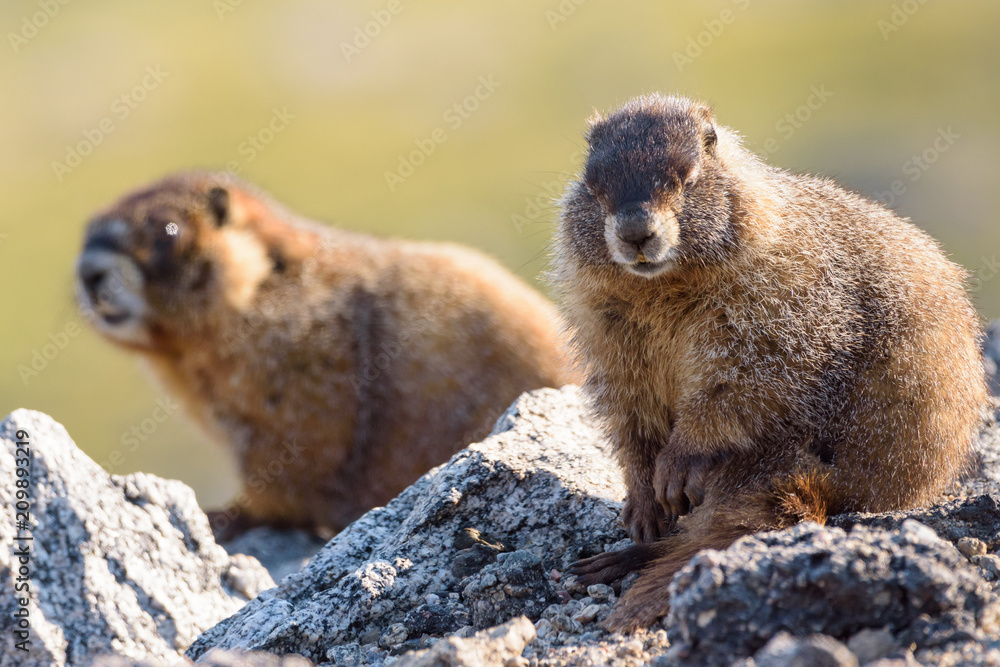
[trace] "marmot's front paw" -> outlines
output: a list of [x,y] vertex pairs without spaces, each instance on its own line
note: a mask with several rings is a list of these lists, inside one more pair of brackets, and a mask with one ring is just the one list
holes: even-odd
[[654,476],[654,489],[655,497],[668,522],[673,522],[703,502],[707,477],[708,473],[724,459],[720,455],[684,455],[662,450],[657,459]]
[[651,487],[639,492],[629,492],[625,502],[622,514],[622,521],[632,540],[637,544],[645,544],[650,543],[666,535],[670,527],[662,510],[655,498]]

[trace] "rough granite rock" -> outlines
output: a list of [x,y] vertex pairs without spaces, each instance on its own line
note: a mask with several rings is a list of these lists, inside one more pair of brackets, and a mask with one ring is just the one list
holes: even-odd
[[[253,653],[213,649],[205,654],[197,664],[201,667],[315,667],[312,662],[298,655],[277,656],[273,654],[257,652]],[[137,661],[119,656],[107,656],[96,659],[89,667],[192,667],[196,664],[185,658],[175,662],[164,662],[141,660]]]
[[[63,427],[44,414],[18,409],[0,424],[0,477],[8,481],[0,486],[0,544],[0,651],[0,667],[87,665],[95,656],[112,653],[133,658],[176,662],[184,649],[199,635],[275,583],[255,560],[245,556],[231,557],[214,542],[206,517],[197,505],[193,492],[180,482],[163,480],[149,475],[110,476],[77,448]],[[28,652],[15,648],[19,609],[26,609],[30,620]],[[15,524],[26,517],[16,515],[19,490],[26,492],[30,516],[25,527]],[[19,462],[18,440],[29,442],[30,466],[19,466]],[[13,555],[19,545],[26,545],[31,553],[25,562]],[[15,591],[15,586],[26,584],[29,590]],[[28,480],[20,490],[15,480]],[[21,567],[29,568],[26,578],[19,571]],[[18,466],[31,472],[18,474]]]
[[536,637],[535,627],[527,617],[519,616],[491,629],[481,631],[469,638],[452,637],[439,642],[429,649],[406,654],[394,663],[394,667],[503,667],[520,656],[526,645]]
[[672,608],[665,625],[675,644],[670,653],[682,664],[730,664],[735,656],[749,656],[781,632],[820,633],[845,640],[865,628],[888,628],[905,647],[934,648],[957,642],[988,642],[1000,634],[1000,598],[975,566],[925,524],[908,518],[894,531],[857,526],[849,531],[807,523],[786,530],[745,537],[724,551],[707,550],[694,557],[670,585]]
[[[763,585],[768,572],[808,577],[811,560],[793,554],[817,549],[802,533],[806,526],[742,540],[724,552],[708,552],[697,558],[721,558],[732,567],[725,580],[738,600],[786,610],[787,625],[761,626],[767,614],[753,615],[750,629],[732,633],[732,619],[715,610],[720,592],[711,587],[687,589],[681,605],[705,625],[688,622],[685,636],[677,624],[666,624],[675,646],[670,648],[667,632],[655,627],[632,636],[611,635],[599,625],[617,599],[610,587],[583,588],[561,571],[574,557],[629,544],[615,524],[622,491],[608,447],[590,425],[577,390],[567,389],[545,390],[523,396],[500,422],[496,435],[456,456],[452,461],[427,475],[388,507],[369,513],[328,545],[307,568],[201,637],[189,655],[217,646],[282,652],[295,649],[319,663],[376,665],[449,636],[467,637],[473,630],[524,613],[534,620],[537,636],[522,653],[527,664],[542,666],[585,665],[698,664],[705,646],[712,646],[720,665],[751,659],[782,629],[796,634],[796,655],[829,655],[848,661],[845,645],[865,630],[886,628],[890,641],[875,650],[856,640],[859,652],[894,649],[880,659],[912,662],[911,643],[919,656],[936,656],[945,662],[992,651],[989,629],[997,600],[991,572],[1000,580],[998,496],[972,496],[973,490],[999,491],[990,478],[998,475],[1000,428],[990,424],[981,441],[985,464],[980,474],[954,487],[942,506],[882,515],[844,515],[823,531],[829,563],[841,563],[839,590],[857,598],[834,607],[818,588],[795,599],[793,588]],[[870,603],[874,590],[912,600],[945,595],[944,602],[900,615],[898,608]],[[856,608],[870,609],[872,616],[852,625],[840,619],[856,615]],[[809,617],[807,602],[830,616]],[[861,554],[882,566],[854,571],[866,562]],[[942,586],[963,598],[960,603],[937,590]],[[910,544],[914,534],[924,536],[930,546]],[[739,589],[739,582],[757,582],[753,589]]]
[[518,612],[537,620],[546,608],[557,601],[556,589],[540,557],[526,550],[519,550],[512,553],[500,554],[496,563],[485,566],[478,576],[472,576],[462,592],[462,600],[471,611],[471,624],[479,630],[499,624]]
[[[491,437],[460,452],[447,463],[429,472],[385,507],[370,511],[329,542],[300,573],[293,575],[199,638],[187,653],[195,659],[211,647],[300,653],[317,662],[331,660],[379,665],[388,655],[426,647],[426,640],[405,624],[408,613],[420,607],[432,617],[431,627],[474,623],[474,614],[482,614],[480,623],[500,623],[521,613],[536,618],[551,600],[548,590],[531,597],[514,581],[522,575],[538,583],[545,572],[563,570],[572,562],[625,539],[617,520],[623,490],[618,469],[612,463],[610,448],[586,416],[583,400],[575,388],[541,390],[522,396],[498,422]],[[498,544],[516,550],[510,563],[521,568],[520,574],[503,574],[504,564],[488,565],[502,550],[489,551],[465,578],[453,574],[455,559],[472,547]],[[469,527],[491,537],[469,538]]]
[[842,643],[828,636],[817,634],[802,638],[795,637],[786,632],[780,632],[755,654],[753,663],[758,667],[858,667],[859,663],[858,657]]
[[[499,423],[495,436],[470,448],[424,478],[387,507],[369,513],[325,547],[309,566],[202,636],[192,648],[201,665],[283,667],[314,664],[301,656],[223,651],[212,645],[259,648],[275,653],[304,653],[324,667],[331,665],[490,664],[539,667],[728,664],[755,667],[766,665],[1000,665],[1000,633],[996,628],[1000,569],[1000,428],[993,420],[980,439],[981,470],[951,488],[936,507],[896,513],[834,517],[827,528],[810,525],[744,538],[726,550],[699,554],[663,594],[674,594],[675,611],[663,624],[628,636],[608,633],[600,625],[633,577],[614,587],[581,585],[562,571],[574,558],[629,544],[615,524],[623,492],[610,449],[594,430],[576,389],[539,391],[521,398]],[[227,548],[262,556],[273,568],[295,569],[315,545],[306,537],[257,530]],[[176,654],[161,659],[151,654],[142,658],[101,658],[98,665],[173,666]],[[989,371],[995,375],[1000,355],[1000,326],[994,325],[984,347]],[[177,502],[171,486],[144,510],[169,514]],[[86,527],[93,533],[118,530],[102,524],[109,516],[94,514]],[[476,628],[517,618],[506,625],[476,632]],[[120,626],[131,621],[126,609]]]

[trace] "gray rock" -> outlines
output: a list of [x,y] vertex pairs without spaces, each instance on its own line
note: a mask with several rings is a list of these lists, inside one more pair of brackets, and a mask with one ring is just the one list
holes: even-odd
[[936,647],[929,649],[917,651],[915,656],[902,656],[912,661],[905,663],[907,667],[918,665],[941,665],[967,667],[994,667],[1000,664],[1000,641],[994,641],[987,645],[977,642],[954,643],[944,647]]
[[323,547],[327,541],[305,531],[297,530],[279,530],[258,526],[221,545],[230,555],[243,554],[256,558],[268,571],[275,582],[280,581],[290,574],[300,571],[305,566],[309,559]]
[[900,648],[892,634],[886,628],[874,629],[866,628],[857,633],[847,641],[847,646],[857,657],[860,664],[864,665],[888,657]]
[[758,667],[857,667],[859,663],[858,658],[844,644],[829,636],[817,634],[804,638],[796,638],[785,632],[781,632],[770,640],[754,657],[754,664]]
[[407,613],[402,624],[415,636],[420,636],[424,634],[440,636],[455,632],[469,623],[469,614],[463,609],[458,609],[457,605],[424,603]]
[[[865,667],[924,667],[915,658],[912,651],[906,650],[897,652],[887,657],[867,664]],[[927,665],[936,664],[945,665],[943,664],[955,665],[960,663],[953,661],[947,662],[926,662]]]
[[609,586],[602,584],[595,584],[587,587],[586,592],[595,602],[604,602],[614,597],[613,589]]
[[672,608],[665,625],[690,664],[728,664],[734,656],[748,656],[777,634],[792,628],[798,634],[821,633],[845,639],[864,628],[886,627],[905,645],[928,647],[967,641],[985,641],[1000,629],[1000,601],[973,565],[928,527],[910,519],[893,532],[857,526],[849,532],[806,523],[786,530],[743,538],[724,551],[703,551],[678,573],[670,587]]
[[494,626],[519,613],[533,620],[537,620],[545,608],[558,600],[555,589],[541,558],[526,550],[511,553],[497,563],[488,566],[468,580],[462,592],[462,599],[470,610],[473,626],[480,629]]
[[201,667],[314,667],[313,663],[300,656],[294,655],[278,656],[267,653],[251,653],[232,651],[211,650],[198,663],[194,663],[186,659],[167,662],[136,661],[120,656],[105,656],[97,659],[91,663],[89,667],[194,667],[196,664]]
[[848,530],[855,526],[863,526],[888,530],[898,530],[906,520],[915,520],[930,528],[943,539],[956,544],[964,538],[973,538],[984,544],[987,550],[996,550],[1000,545],[1000,507],[997,497],[985,495],[947,502],[928,508],[878,514],[868,514],[850,513],[829,518],[828,525]]
[[510,620],[500,626],[478,632],[468,639],[453,637],[441,641],[428,650],[406,654],[395,663],[395,667],[446,667],[450,666],[477,667],[504,667],[520,656],[526,645],[534,639],[536,634],[534,625],[527,617],[521,616]]
[[[854,657],[874,665],[997,664],[1000,654],[995,576],[1000,576],[1000,428],[992,423],[980,437],[981,471],[950,490],[943,503],[932,508],[879,515],[847,515],[833,519],[829,528],[806,526],[745,538],[723,552],[703,552],[679,575],[670,591],[676,612],[666,621],[674,646],[660,626],[628,636],[610,634],[599,625],[634,575],[617,587],[584,587],[562,572],[572,560],[629,544],[616,524],[623,491],[610,449],[588,420],[577,390],[541,391],[522,397],[498,424],[493,437],[456,455],[449,463],[429,473],[386,507],[371,511],[325,546],[307,566],[201,636],[190,650],[202,660],[238,660],[247,664],[280,665],[280,659],[269,654],[300,653],[317,663],[361,665],[401,664],[419,658],[435,665],[482,659],[483,649],[460,658],[463,641],[490,635],[475,629],[524,614],[537,618],[535,638],[520,648],[516,640],[500,664],[514,666],[733,664],[852,664]],[[274,531],[255,531],[228,548],[259,555],[275,567],[294,570],[307,555],[298,555]],[[230,654],[213,647],[266,650],[268,654]],[[148,658],[146,664],[173,664],[173,658]]]
[[[215,543],[206,518],[198,507],[193,492],[180,482],[163,480],[149,475],[110,476],[78,449],[63,427],[41,413],[18,409],[0,424],[0,476],[8,482],[0,486],[0,543],[27,545],[31,557],[23,564],[8,546],[0,550],[0,667],[85,665],[99,655],[112,653],[138,660],[177,662],[182,652],[200,633],[232,614],[274,582],[256,560],[245,556],[231,557]],[[29,651],[15,648],[19,608],[30,614]],[[26,440],[30,443],[30,476],[18,477],[18,440]],[[17,491],[24,491],[30,506],[26,530],[14,523],[26,517],[16,516]],[[25,489],[18,489],[13,480],[28,480]],[[21,566],[31,571],[19,582]],[[15,586],[25,584],[30,588],[15,593]]]
[[[376,642],[394,622],[407,626],[407,614],[426,603],[427,595],[438,595],[444,608],[434,613],[472,619],[469,603],[482,598],[461,596],[470,585],[476,590],[503,592],[505,605],[493,604],[479,621],[498,623],[527,612],[535,615],[549,603],[549,593],[542,591],[543,601],[523,593],[513,581],[503,581],[506,561],[544,589],[550,569],[563,570],[576,559],[600,552],[625,537],[617,521],[624,490],[608,444],[587,417],[583,400],[575,387],[561,390],[541,390],[522,396],[499,421],[491,437],[460,452],[447,463],[429,472],[385,507],[367,513],[328,543],[300,573],[293,574],[233,616],[199,637],[187,654],[196,658],[212,647],[300,653],[317,662],[332,659],[338,645],[364,642],[370,632]],[[524,555],[497,553],[497,561],[462,579],[451,571],[457,555],[456,537],[471,527],[491,537],[489,542],[516,549]],[[459,548],[474,543],[461,538]],[[369,655],[364,661],[385,659]]]

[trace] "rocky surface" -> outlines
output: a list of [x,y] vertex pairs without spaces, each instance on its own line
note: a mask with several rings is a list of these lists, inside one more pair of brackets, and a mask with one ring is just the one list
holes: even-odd
[[[108,652],[133,658],[175,661],[197,636],[231,614],[274,583],[258,562],[246,556],[231,556],[215,544],[206,517],[198,507],[193,492],[183,484],[146,475],[110,476],[78,449],[61,425],[41,413],[18,409],[0,424],[0,474],[6,482],[0,486],[0,543],[0,667],[86,665],[94,657]],[[14,645],[26,638],[25,652]],[[19,501],[28,515],[17,515]]]
[[616,518],[623,491],[618,470],[611,462],[609,447],[587,418],[579,392],[571,389],[543,390],[521,397],[500,420],[491,437],[460,452],[451,461],[427,474],[385,507],[370,511],[326,545],[301,573],[295,574],[198,639],[187,654],[195,659],[211,647],[281,652],[296,651],[317,662],[382,664],[388,657],[427,647],[445,633],[465,634],[524,614],[534,622],[552,605],[572,597],[554,578],[574,560],[625,540]]
[[[298,655],[291,655],[278,656],[273,654],[259,652],[223,651],[216,648],[206,653],[197,664],[201,667],[314,667],[312,662]],[[91,663],[88,667],[193,667],[196,663],[186,659],[181,659],[176,661],[164,662],[153,660],[134,660],[119,656],[104,656]]]
[[[254,553],[276,572],[294,573],[197,638],[187,656],[213,666],[304,667],[308,665],[501,665],[505,667],[583,665],[739,665],[743,667],[805,665],[1000,665],[1000,429],[993,419],[979,439],[981,469],[952,487],[935,507],[896,513],[835,516],[826,527],[810,524],[743,538],[726,550],[701,552],[663,592],[673,600],[671,614],[656,626],[629,636],[608,633],[601,625],[630,579],[618,586],[582,586],[564,570],[576,558],[629,544],[616,523],[623,491],[617,468],[575,388],[526,394],[503,416],[490,439],[473,445],[422,478],[386,507],[371,511],[323,547],[302,571],[294,572],[317,544],[302,534],[254,531],[226,546],[233,553]],[[68,580],[47,574],[32,605],[32,629],[38,642],[65,629],[65,646],[82,646],[81,657],[108,649],[122,656],[101,658],[98,665],[176,665],[177,648],[193,637],[194,622],[160,613],[160,591],[184,581],[203,592],[225,587],[234,563],[255,563],[249,556],[227,559],[212,542],[207,525],[184,486],[145,476],[110,479],[72,448],[67,455],[47,453],[44,478],[54,480],[44,495],[54,507],[78,508],[67,532],[45,544],[47,560],[69,571],[89,557],[92,571],[113,573],[112,578],[76,573],[75,581],[90,577],[107,588],[80,589],[87,600],[74,611],[61,592]],[[220,603],[185,592],[177,598],[199,622]],[[122,570],[106,564],[129,559],[127,546],[142,549],[152,540],[152,558]],[[197,560],[203,569],[175,564],[171,535]],[[14,413],[42,432],[59,427],[32,413]],[[69,622],[81,613],[92,613],[103,630]],[[113,614],[110,600],[129,591],[137,597]],[[992,337],[985,345],[988,361],[1000,359],[1000,347]],[[230,596],[232,611],[248,596]]]
[[[581,500],[595,492],[579,486],[580,471],[590,471],[589,483],[602,490],[601,515],[622,496],[605,445],[589,425],[579,394],[573,389],[539,391],[521,398],[501,421],[496,434],[429,474],[385,510],[376,510],[328,545],[307,568],[199,639],[189,655],[217,646],[281,652],[293,647],[320,664],[391,664],[399,654],[524,614],[534,620],[537,635],[521,655],[528,665],[733,664],[864,664],[879,660],[941,664],[992,660],[998,633],[996,583],[1000,576],[1000,514],[992,461],[999,458],[1000,429],[993,423],[984,432],[982,473],[955,486],[937,508],[879,515],[837,517],[828,528],[811,525],[743,539],[726,551],[702,553],[674,583],[674,611],[661,625],[628,637],[607,633],[600,625],[617,598],[615,590],[602,586],[584,589],[561,571],[577,555],[624,545],[621,532],[580,533]],[[534,514],[552,534],[551,549],[545,549],[545,538],[510,518],[523,512]],[[379,535],[380,543],[359,558],[358,534]],[[452,546],[437,553],[420,553],[438,533],[437,543]],[[525,506],[493,506],[516,496]],[[467,504],[473,490],[488,502]]]
[[433,667],[448,666],[485,667],[503,667],[512,661],[516,662],[526,647],[536,636],[535,627],[527,617],[519,616],[499,626],[478,632],[469,638],[451,637],[438,642],[430,649],[408,653],[394,663],[395,667]]
[[[925,524],[909,518],[892,531],[858,525],[850,531],[804,523],[787,530],[744,538],[725,551],[706,551],[696,556],[676,577],[670,587],[672,608],[665,624],[674,644],[669,655],[682,664],[729,665],[733,656],[751,656],[781,632],[791,631],[807,635],[818,633],[845,642],[861,631],[885,627],[897,644],[920,651],[958,643],[976,642],[986,647],[1000,635],[1000,599],[984,572]],[[994,504],[993,522],[1000,529],[1000,514]],[[844,643],[834,653],[853,655]]]

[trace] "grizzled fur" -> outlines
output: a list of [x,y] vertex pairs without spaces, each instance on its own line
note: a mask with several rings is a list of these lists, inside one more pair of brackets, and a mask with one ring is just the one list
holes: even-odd
[[222,173],[176,175],[131,193],[90,221],[78,267],[80,301],[97,329],[111,341],[140,355],[198,424],[236,453],[245,485],[237,515],[216,515],[216,527],[224,533],[260,522],[338,530],[371,507],[384,504],[426,471],[487,434],[506,406],[525,390],[562,385],[574,378],[564,364],[557,313],[546,300],[492,260],[475,251],[450,244],[383,240],[298,219],[262,194]]
[[986,394],[978,343],[981,326],[964,290],[965,275],[925,233],[876,204],[820,178],[794,175],[764,164],[742,147],[735,132],[717,124],[707,107],[685,98],[652,96],[636,99],[609,116],[592,121],[585,172],[565,193],[553,271],[591,399],[617,449],[629,491],[622,518],[638,546],[619,554],[604,554],[578,566],[587,581],[606,581],[651,562],[609,623],[624,629],[653,622],[667,607],[666,586],[675,571],[700,547],[723,547],[741,534],[846,510],[883,511],[927,503],[965,467]]

